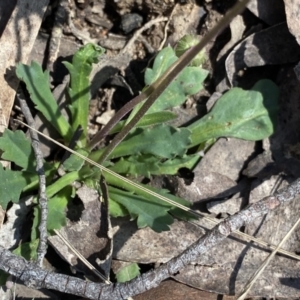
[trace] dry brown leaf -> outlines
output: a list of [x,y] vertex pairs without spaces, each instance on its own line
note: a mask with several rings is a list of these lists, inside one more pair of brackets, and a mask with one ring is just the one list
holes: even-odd
[[270,25],[274,25],[285,21],[284,5],[282,0],[263,0],[265,1],[257,0],[251,0],[247,6],[248,9],[256,16],[262,20],[266,23]]
[[[241,290],[258,267],[269,253],[252,243],[244,242],[234,238],[230,238],[223,241],[220,245],[209,252],[201,255],[196,262],[188,266],[173,278],[190,286],[204,290],[222,294],[229,294],[233,295]],[[155,263],[159,264],[167,261],[179,253],[185,247],[186,247],[203,234],[203,230],[190,224],[176,221],[172,224],[170,232],[156,233],[147,228],[138,230],[133,222],[124,221],[123,219],[114,220],[114,226],[117,227],[114,239],[114,257],[122,260],[143,263]],[[298,297],[300,293],[295,287],[300,284],[299,272],[300,262],[281,256],[277,256],[276,258],[263,274],[250,293],[249,296],[257,297],[262,296],[274,296],[282,297],[285,293],[287,298]],[[213,227],[202,220],[198,220],[199,226]]]
[[[5,118],[7,125],[8,123],[17,87],[19,82],[14,72],[16,64],[19,62],[27,63],[30,54],[37,36],[43,17],[46,8],[48,4],[49,0],[18,0],[8,20],[6,18],[2,18],[0,27],[4,29],[0,41],[1,46],[0,49],[0,96],[2,108],[2,112]],[[1,8],[7,6],[7,1],[2,0],[0,3]]]
[[250,178],[255,177],[263,179],[264,178],[268,177],[272,174],[274,174],[279,171],[279,169],[276,165],[272,157],[272,153],[268,150],[258,155],[252,160],[251,160],[247,166],[247,168],[243,171],[243,175],[244,175]]
[[235,77],[237,72],[245,68],[268,65],[281,64],[294,62],[298,62],[300,58],[300,48],[294,38],[290,33],[286,25],[287,24],[280,24],[251,35],[236,46],[229,55],[226,60],[226,72],[231,85],[235,85]]
[[[188,266],[181,272],[175,276],[175,279],[190,286],[222,294],[235,295],[243,289],[249,279],[268,255],[270,253],[261,251],[258,247],[254,247],[250,244],[244,245],[231,239],[227,239],[209,253],[199,258],[197,262]],[[297,287],[300,283],[299,272],[300,262],[289,259],[278,255],[267,268],[253,287],[248,295],[250,297],[281,297],[286,299],[290,299],[299,297],[300,291]]]
[[225,213],[231,215],[232,215],[238,212],[244,207],[245,207],[248,201],[245,197],[233,197],[227,200],[211,201],[206,205],[208,211],[213,214],[217,215]]
[[[112,244],[112,233],[109,227],[106,223],[107,215],[105,216],[102,206],[103,204],[99,199],[98,193],[94,190],[85,186],[83,186],[77,190],[77,194],[84,204],[84,208],[78,222],[74,222],[68,221],[67,225],[59,231],[70,243],[77,250],[97,269],[107,278],[109,278],[109,274],[111,262]],[[62,242],[58,236],[51,236],[48,239],[57,252],[72,266],[76,269],[87,274],[91,274],[90,272],[67,246]]]
[[300,25],[299,21],[300,15],[300,4],[298,1],[290,0],[284,0],[285,9],[287,24],[290,31],[295,37],[298,43],[299,45],[300,43]]
[[[208,292],[195,289],[172,280],[168,280],[161,283],[159,287],[156,288],[134,297],[135,300],[154,300],[152,299],[161,300],[183,300],[181,299],[190,300],[196,300],[194,299],[203,300],[216,300],[220,297],[216,294]],[[221,298],[224,300],[230,300],[230,298]]]
[[184,179],[180,178],[178,180],[178,186],[177,195],[182,198],[194,203],[206,200],[210,200],[214,198],[224,198],[234,194],[238,192],[240,188],[235,181],[231,179],[224,175],[214,172],[210,172],[206,170],[208,169],[203,170],[197,167],[194,173],[194,178],[192,184],[186,185]]
[[228,50],[232,48],[237,43],[242,39],[246,26],[244,23],[243,18],[241,15],[239,15],[235,17],[230,24],[231,38],[229,42],[223,47],[218,56],[218,60],[224,55],[226,54]]
[[196,168],[197,169],[199,168],[200,172],[205,171],[218,173],[228,177],[232,180],[237,181],[243,168],[244,164],[254,152],[255,142],[249,141],[240,140],[232,138],[224,139],[226,138],[221,138],[216,142],[208,152],[202,159]]
[[32,197],[20,200],[20,203],[14,203],[6,212],[6,221],[2,224],[0,232],[0,245],[8,249],[14,248],[18,246],[21,242],[23,238],[24,230],[24,224],[27,220],[28,214],[32,209],[31,204],[32,206]]
[[171,19],[170,25],[172,29],[172,34],[168,36],[168,40],[172,43],[176,42],[186,34],[196,34],[196,29],[201,19],[205,13],[204,9],[200,6],[196,5],[193,3],[189,3],[185,5],[177,5],[174,13]]
[[299,116],[300,112],[299,100],[300,94],[300,87],[299,82],[292,67],[288,67],[281,70],[278,82],[280,89],[280,106],[278,118],[278,124],[275,133],[270,137],[271,145],[271,149],[273,158],[282,171],[289,175],[292,175],[297,178],[300,177],[300,155],[294,146],[300,141],[300,134],[299,130],[300,126],[300,120]]
[[122,218],[112,219],[112,223],[114,230],[114,243],[113,258],[120,260],[146,264],[151,263],[165,263],[173,257],[177,255],[185,249],[192,243],[198,239],[204,232],[204,231],[191,224],[175,220],[173,224],[170,226],[171,230],[158,233],[149,228],[138,229],[135,222]]

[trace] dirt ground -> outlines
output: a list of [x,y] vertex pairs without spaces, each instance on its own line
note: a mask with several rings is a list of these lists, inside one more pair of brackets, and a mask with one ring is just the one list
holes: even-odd
[[[178,116],[177,125],[184,125],[207,113],[220,96],[234,86],[249,90],[259,79],[268,78],[275,82],[280,89],[280,106],[276,131],[271,137],[259,142],[220,138],[211,148],[193,170],[184,170],[175,176],[163,176],[151,178],[149,185],[168,188],[179,196],[192,202],[194,208],[209,216],[222,219],[235,213],[297,179],[300,175],[299,147],[300,137],[300,106],[299,63],[300,57],[298,18],[300,13],[298,5],[291,0],[252,0],[244,12],[234,18],[230,25],[204,48],[208,58],[202,67],[210,72],[203,90],[189,98],[183,105],[175,110]],[[147,0],[83,0],[57,1],[49,2],[40,27],[36,23],[25,35],[35,31],[36,37],[31,41],[27,40],[28,49],[24,46],[24,59],[29,62],[34,59],[50,71],[51,86],[56,99],[66,85],[67,71],[62,61],[70,61],[75,51],[84,44],[92,42],[106,48],[105,72],[91,88],[89,124],[89,136],[94,136],[120,108],[141,92],[144,87],[144,73],[159,50],[168,45],[175,47],[179,39],[186,34],[193,34],[200,39],[219,22],[236,1],[206,0],[201,1]],[[269,253],[259,246],[234,238],[229,238],[212,251],[156,288],[133,298],[136,299],[234,299],[234,295],[239,292]],[[159,266],[178,254],[205,232],[204,228],[212,228],[211,224],[201,222],[196,226],[187,222],[175,221],[169,232],[157,233],[148,228],[138,229],[135,222],[131,222],[126,218],[112,219],[112,225],[115,230],[111,277],[122,267],[131,262],[137,262],[143,272]],[[272,262],[248,294],[249,298],[299,299],[300,295],[299,259],[279,254]],[[10,43],[10,34],[5,31],[8,26],[6,15],[13,16],[14,6],[4,8],[5,1],[0,2],[2,42],[6,38],[4,50],[0,51],[0,66],[5,76],[0,82],[3,87],[2,98],[11,99],[10,104],[2,102],[2,122],[13,130],[25,128],[13,122],[15,118],[25,120],[14,97],[18,84],[14,82],[7,84],[10,78],[7,65],[16,66],[7,56]],[[299,196],[290,204],[243,228],[243,232],[253,235],[269,244],[277,245],[299,216]],[[59,250],[61,245],[52,240],[47,256],[47,267],[58,272],[85,278],[84,270],[78,266],[70,270],[70,253]],[[51,291],[35,291],[18,284],[16,299],[79,299],[78,297]],[[300,251],[299,228],[284,245],[283,249],[296,255]],[[12,206],[11,211],[7,210],[2,228],[6,228],[6,236],[15,232],[15,213]],[[60,155],[51,143],[43,140],[42,149],[44,156],[51,160]],[[19,238],[10,238],[0,246],[13,249],[26,235]],[[44,129],[43,120],[36,116],[36,127],[55,138],[55,133]],[[92,248],[98,245],[86,230],[86,242]],[[23,215],[23,222],[30,228],[31,216],[28,210]],[[1,299],[9,299],[10,292],[3,288]],[[15,62],[21,60],[17,54],[13,54]],[[82,241],[73,241],[80,248]],[[82,209],[80,201],[75,209]],[[201,197],[196,191],[201,186]],[[84,220],[84,213],[78,219]]]

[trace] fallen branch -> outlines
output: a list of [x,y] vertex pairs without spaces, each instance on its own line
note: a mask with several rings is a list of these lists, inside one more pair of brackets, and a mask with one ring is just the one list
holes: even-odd
[[47,288],[92,299],[106,300],[107,299],[124,299],[144,292],[158,286],[161,282],[179,271],[192,262],[196,260],[198,256],[204,253],[217,245],[222,241],[230,234],[244,225],[253,222],[255,219],[263,216],[280,205],[290,201],[300,194],[300,178],[295,182],[271,196],[269,196],[249,206],[240,212],[224,220],[212,230],[203,236],[182,253],[165,264],[154,270],[148,272],[126,283],[119,283],[112,285],[108,285],[89,282],[62,274],[58,274],[44,270],[5,249],[0,246],[0,269],[16,277],[22,281],[28,286],[36,288]]

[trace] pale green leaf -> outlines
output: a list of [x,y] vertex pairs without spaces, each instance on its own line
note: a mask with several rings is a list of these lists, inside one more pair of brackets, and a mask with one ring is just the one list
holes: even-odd
[[124,267],[116,273],[116,276],[117,282],[126,282],[136,277],[140,274],[140,269],[137,263],[132,263],[131,264]]
[[[176,47],[174,49],[175,53],[179,58],[181,56],[191,48],[199,43],[199,38],[193,35],[188,34],[188,35],[183,36],[177,43]],[[192,66],[201,66],[207,59],[207,57],[205,49],[202,49],[197,55],[190,63],[189,65]]]
[[111,216],[116,218],[119,217],[123,217],[129,215],[129,213],[127,209],[123,206],[120,204],[116,202],[110,198],[109,201],[109,212]]
[[194,154],[196,155],[185,155],[182,157],[171,159],[169,159],[164,162],[158,164],[158,168],[159,168],[158,172],[155,171],[150,173],[153,175],[176,175],[179,169],[184,168],[192,169],[199,160],[200,159],[200,155],[198,154]]
[[240,88],[233,88],[223,95],[217,102],[209,113],[199,120],[187,127],[192,131],[192,143],[190,147],[201,143],[212,138],[225,137],[233,137],[248,140],[260,140],[269,136],[273,133],[276,123],[278,108],[279,89],[271,80],[260,80],[251,90],[247,91]]
[[[191,203],[188,201],[184,199],[171,194],[169,190],[167,189],[162,189],[154,188],[148,185],[141,184],[141,185],[150,190],[173,201],[187,207],[190,207]],[[182,220],[188,220],[195,219],[195,216],[177,207],[173,206],[170,205],[172,204],[169,204],[171,207],[169,211],[172,215]],[[143,197],[149,200],[149,201],[153,201],[154,197],[152,195],[148,195],[150,194],[146,192],[142,193]],[[158,199],[156,200],[160,202],[159,203],[167,203],[162,200]]]
[[174,63],[179,58],[175,55],[175,51],[170,47],[165,47],[157,54],[154,60],[153,66],[151,70],[151,68],[147,68],[145,74],[145,84],[149,85],[150,84],[154,82],[160,77],[161,77],[168,67]]

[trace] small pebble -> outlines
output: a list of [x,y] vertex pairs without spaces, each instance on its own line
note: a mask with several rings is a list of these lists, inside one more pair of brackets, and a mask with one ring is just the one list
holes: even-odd
[[11,275],[7,278],[6,283],[7,284],[5,284],[7,289],[12,289],[15,283],[11,280],[13,279]]
[[135,29],[141,26],[143,21],[143,17],[136,13],[132,13],[122,16],[120,28],[122,29],[125,34],[127,34],[134,30]]
[[104,125],[106,125],[109,121],[115,114],[115,110],[111,110],[104,112],[102,115],[96,118],[96,123]]

